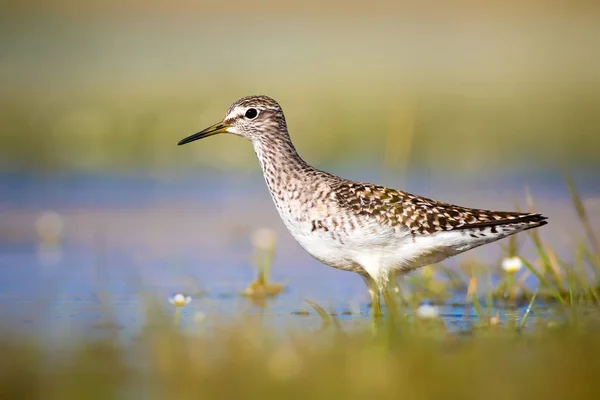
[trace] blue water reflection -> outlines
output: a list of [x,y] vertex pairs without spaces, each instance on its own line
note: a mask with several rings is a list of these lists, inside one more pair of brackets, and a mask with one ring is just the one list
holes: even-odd
[[[115,319],[117,329],[130,335],[140,329],[146,318],[145,296],[162,301],[168,310],[167,298],[178,291],[195,295],[192,304],[183,311],[183,324],[192,324],[196,313],[231,318],[244,314],[263,314],[266,322],[275,326],[319,326],[319,319],[314,314],[307,317],[291,315],[295,309],[309,309],[303,299],[310,299],[336,312],[342,321],[362,320],[368,314],[366,293],[361,279],[353,274],[325,267],[310,257],[294,242],[279,220],[259,174],[227,174],[214,172],[195,176],[188,174],[154,177],[139,175],[86,175],[44,176],[5,175],[0,177],[0,318],[2,330],[35,331],[50,336],[70,331],[99,330]],[[398,187],[441,200],[488,208],[513,209],[516,204],[525,209],[523,189],[527,184],[535,197],[537,209],[550,217],[550,223],[541,234],[559,253],[568,257],[573,241],[583,237],[559,173],[524,174],[473,179],[425,175],[412,177],[406,182],[364,171],[348,171],[345,175]],[[250,237],[253,229],[270,227],[279,234],[271,280],[287,284],[287,290],[264,309],[238,295],[254,278]],[[36,220],[45,210],[54,210],[65,220],[58,247],[43,247],[36,231]],[[600,186],[594,174],[577,174],[576,181],[593,220],[598,222],[600,215]],[[476,319],[473,308],[441,306],[441,314],[450,327],[460,327]],[[502,251],[497,244],[473,251],[472,256],[494,264]],[[525,255],[532,254],[530,242],[525,237],[520,240]],[[465,293],[457,293],[452,300],[463,303]],[[528,279],[528,285],[536,285],[535,279]],[[354,309],[352,316],[342,313]],[[456,258],[447,263],[456,266]]]

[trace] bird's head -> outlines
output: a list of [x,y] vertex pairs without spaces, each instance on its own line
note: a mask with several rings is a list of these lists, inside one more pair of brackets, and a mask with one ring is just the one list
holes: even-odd
[[288,135],[285,119],[281,108],[277,102],[271,98],[266,96],[248,96],[240,99],[233,103],[230,107],[222,121],[181,140],[177,145],[182,145],[196,140],[222,133],[228,133],[233,134],[247,138],[253,141],[258,140],[274,135]]

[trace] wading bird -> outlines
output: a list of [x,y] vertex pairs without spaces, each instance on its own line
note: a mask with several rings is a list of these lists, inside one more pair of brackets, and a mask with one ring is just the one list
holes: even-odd
[[265,180],[279,214],[290,233],[307,252],[326,265],[339,269],[358,273],[366,283],[372,300],[372,313],[380,315],[380,295],[386,288],[391,273],[405,273],[522,231],[547,224],[543,215],[467,208],[436,201],[401,191],[367,183],[352,181],[314,168],[301,158],[291,141],[282,109],[276,101],[266,96],[249,96],[234,102],[221,122],[180,141],[179,145],[224,132],[244,137],[251,141],[263,171]]

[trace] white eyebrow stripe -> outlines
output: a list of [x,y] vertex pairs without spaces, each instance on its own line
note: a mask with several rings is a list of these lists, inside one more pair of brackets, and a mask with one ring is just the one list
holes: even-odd
[[236,106],[231,112],[226,115],[224,119],[227,120],[235,119],[236,118],[244,114],[245,113],[245,109],[244,107]]
[[278,109],[277,107],[266,105],[255,106],[249,105],[238,105],[228,114],[226,115],[225,120],[231,120],[239,117],[245,114],[246,111],[251,108],[256,108],[259,113],[266,110],[273,111],[277,111]]

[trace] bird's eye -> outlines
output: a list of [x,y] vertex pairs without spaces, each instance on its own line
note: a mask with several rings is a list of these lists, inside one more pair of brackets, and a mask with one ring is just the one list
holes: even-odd
[[249,119],[253,119],[258,115],[258,111],[254,108],[249,108],[245,113],[245,117]]

